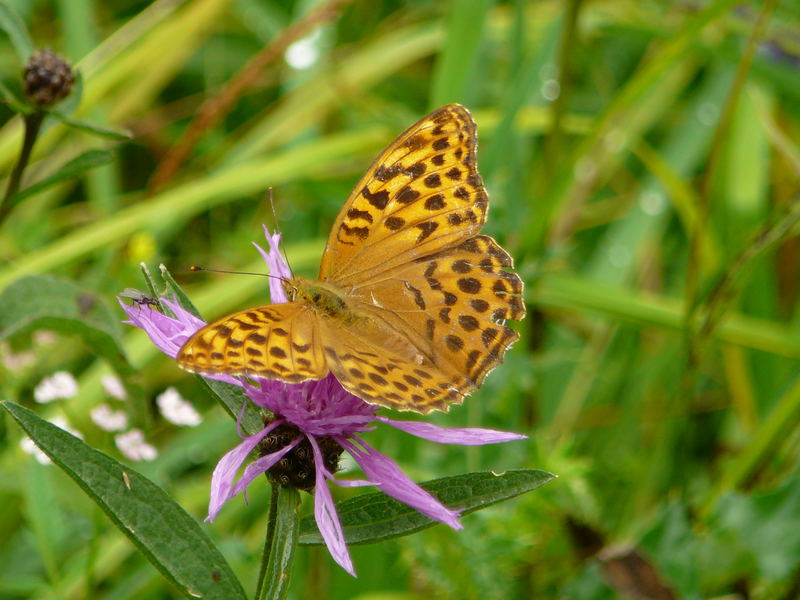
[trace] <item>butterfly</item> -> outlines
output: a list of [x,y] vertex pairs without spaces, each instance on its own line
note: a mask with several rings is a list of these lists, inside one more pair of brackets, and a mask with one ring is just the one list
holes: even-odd
[[435,409],[445,411],[481,385],[487,373],[503,361],[504,353],[519,335],[504,322],[524,318],[523,281],[512,270],[512,257],[490,237],[479,233],[487,218],[488,197],[476,164],[477,128],[467,108],[451,103],[436,110],[407,129],[378,156],[347,199],[331,229],[316,280],[296,276],[282,282],[290,302],[253,307],[227,316],[200,329],[184,345],[176,358],[180,367],[195,373],[254,377],[294,383],[321,378],[332,372],[344,388],[369,403],[395,409],[427,413]]

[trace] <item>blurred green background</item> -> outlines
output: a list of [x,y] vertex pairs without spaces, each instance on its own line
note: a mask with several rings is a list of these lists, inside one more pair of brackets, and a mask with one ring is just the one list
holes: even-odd
[[[26,274],[47,274],[70,280],[102,298],[122,321],[113,297],[126,287],[144,287],[138,263],[166,264],[208,319],[266,299],[263,278],[189,273],[189,265],[263,272],[250,241],[262,241],[260,223],[275,225],[265,190],[271,185],[289,259],[297,273],[314,276],[329,229],[349,191],[376,154],[409,124],[440,104],[459,101],[472,111],[480,131],[479,166],[491,195],[487,232],[510,251],[526,284],[527,319],[518,326],[523,337],[480,391],[446,415],[432,417],[438,425],[491,427],[527,433],[528,442],[481,448],[435,446],[383,428],[366,437],[418,481],[480,469],[541,468],[560,476],[545,488],[466,517],[461,533],[440,526],[403,539],[352,549],[359,579],[344,574],[322,548],[301,548],[292,586],[293,598],[388,600],[423,598],[655,598],[782,599],[800,598],[800,315],[797,304],[800,269],[800,6],[797,2],[521,0],[376,1],[170,0],[155,1],[13,0],[37,47],[50,46],[71,61],[84,80],[75,118],[133,132],[131,142],[111,142],[52,121],[38,140],[24,185],[40,181],[89,148],[114,151],[114,161],[19,201],[0,228],[0,290]],[[199,386],[132,328],[118,328],[132,369],[123,378],[141,391],[140,403],[110,400],[100,382],[113,366],[80,336],[61,335],[49,343],[25,330],[7,337],[2,347],[1,398],[33,406],[42,417],[65,416],[90,444],[120,458],[111,436],[92,423],[88,411],[103,402],[128,410],[160,457],[134,466],[162,485],[200,520],[205,516],[210,474],[217,459],[238,441],[233,423]],[[0,598],[178,598],[178,594],[65,475],[20,450],[20,430],[5,418],[0,432]],[[263,540],[269,489],[255,484],[248,505],[236,498],[207,529],[252,594]],[[153,398],[172,384],[204,414],[199,428],[177,428],[157,414]],[[69,400],[36,406],[32,391],[42,378],[62,369],[76,375],[80,393]],[[0,105],[0,173],[7,176],[20,150],[22,120]],[[19,88],[21,63],[5,35],[0,38],[0,79]],[[171,162],[190,125],[197,133],[181,161]],[[204,108],[230,93],[230,100],[198,126]],[[336,489],[337,499],[360,492]]]

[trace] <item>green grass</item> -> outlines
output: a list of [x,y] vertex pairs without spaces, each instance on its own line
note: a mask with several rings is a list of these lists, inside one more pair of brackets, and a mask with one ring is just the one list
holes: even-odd
[[[0,225],[0,291],[27,274],[65,278],[111,303],[125,287],[145,288],[138,263],[167,265],[207,319],[267,299],[262,278],[188,273],[189,264],[250,271],[264,269],[249,242],[261,240],[261,223],[275,224],[265,192],[271,185],[289,259],[297,273],[314,275],[330,227],[345,198],[374,156],[403,129],[441,102],[462,102],[474,113],[480,133],[479,164],[492,200],[486,231],[511,252],[526,283],[527,318],[519,326],[521,341],[464,406],[431,418],[437,425],[494,427],[528,434],[524,444],[471,448],[436,446],[381,428],[367,437],[418,481],[478,470],[544,469],[560,477],[541,489],[464,518],[463,532],[436,527],[412,536],[352,549],[359,579],[351,579],[319,548],[301,547],[292,583],[295,598],[560,598],[598,600],[625,597],[622,571],[650,569],[674,598],[796,598],[800,585],[800,412],[800,243],[796,221],[800,199],[800,10],[791,2],[565,2],[549,1],[350,2],[320,28],[317,63],[303,71],[274,60],[201,140],[169,181],[154,191],[149,179],[205,100],[213,97],[253,56],[308,12],[310,2],[207,0],[176,2],[13,1],[36,47],[49,45],[72,61],[83,77],[80,105],[61,108],[83,122],[133,132],[130,142],[111,141],[52,121],[37,141],[23,186],[36,185],[88,150],[112,150],[114,161],[28,195]],[[176,599],[180,595],[57,467],[43,467],[19,449],[21,430],[5,418],[0,444],[0,598]],[[162,486],[200,521],[205,516],[210,476],[217,459],[238,441],[233,423],[194,380],[150,345],[141,332],[126,327],[121,338],[145,407],[119,404],[142,422],[160,457],[134,467]],[[46,418],[65,414],[91,445],[123,461],[110,436],[91,424],[89,410],[108,399],[100,381],[114,366],[80,336],[63,333],[46,346],[29,329],[0,329],[0,398],[20,402]],[[234,499],[213,524],[203,524],[251,595],[255,588],[268,504],[268,487],[255,484],[248,505]],[[171,384],[200,409],[206,421],[197,429],[175,428],[158,415],[153,398]],[[57,370],[71,371],[81,385],[78,397],[47,405],[33,403],[33,387]],[[22,122],[4,103],[0,108],[0,174],[7,178],[21,147]],[[21,65],[11,40],[0,37],[0,82],[18,90]],[[34,359],[24,368],[7,368],[9,355],[31,351]],[[342,500],[361,492],[335,489]]]

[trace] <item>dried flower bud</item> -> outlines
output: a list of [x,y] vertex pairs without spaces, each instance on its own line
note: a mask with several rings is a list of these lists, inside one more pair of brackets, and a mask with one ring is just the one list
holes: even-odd
[[48,48],[44,48],[36,51],[32,54],[23,72],[23,85],[26,98],[41,108],[48,107],[60,101],[70,93],[75,79],[70,65],[61,57]]

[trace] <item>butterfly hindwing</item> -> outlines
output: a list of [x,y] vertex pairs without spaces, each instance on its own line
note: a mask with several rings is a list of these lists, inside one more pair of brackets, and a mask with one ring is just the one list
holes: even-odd
[[447,411],[452,403],[460,404],[466,394],[473,389],[461,374],[446,364],[442,368],[434,363],[430,356],[421,352],[396,332],[380,325],[380,321],[372,321],[369,330],[347,327],[338,322],[324,322],[323,327],[329,329],[325,339],[336,340],[325,348],[328,365],[335,376],[347,390],[368,402],[397,410],[413,411],[427,413],[433,410]]
[[[395,334],[404,338],[431,362],[460,391],[465,394],[480,386],[487,373],[502,362],[505,351],[518,337],[517,333],[505,325],[506,320],[521,320],[526,311],[522,298],[523,282],[512,270],[512,259],[491,237],[480,235],[465,241],[457,246],[398,267],[392,277],[370,282],[369,286],[355,292],[363,304],[357,308],[379,321]],[[455,381],[455,374],[461,374],[460,383]]]
[[176,359],[181,367],[189,371],[205,375],[222,374],[247,376],[293,382],[322,378],[329,372],[319,339],[318,317],[313,311],[300,303],[291,302],[257,307],[234,313],[207,325],[190,338],[181,349]]

